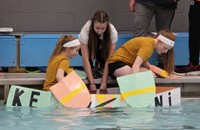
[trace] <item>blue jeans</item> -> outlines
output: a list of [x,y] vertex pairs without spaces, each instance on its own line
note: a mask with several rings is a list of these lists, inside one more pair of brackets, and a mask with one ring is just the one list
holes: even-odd
[[170,9],[162,7],[156,6],[147,5],[139,3],[136,3],[135,14],[134,12],[133,30],[133,37],[141,36],[145,36],[150,34],[149,29],[149,28],[151,21],[155,15],[155,19],[156,31],[158,32],[163,29],[169,29],[171,28],[171,24],[174,16],[175,10],[176,9]]

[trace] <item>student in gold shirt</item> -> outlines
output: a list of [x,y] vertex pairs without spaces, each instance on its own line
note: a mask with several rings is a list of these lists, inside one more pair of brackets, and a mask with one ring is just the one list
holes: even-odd
[[43,90],[48,91],[49,91],[51,86],[52,86],[64,78],[69,72],[68,70],[69,70],[70,63],[69,58],[72,58],[77,55],[80,48],[80,43],[78,39],[74,39],[76,38],[72,35],[66,36],[67,35],[62,35],[58,41],[50,58],[49,61],[47,68],[46,74],[46,78],[43,86]]
[[171,31],[167,30],[161,30],[157,35],[155,38],[151,37],[137,37],[132,39],[128,41],[123,45],[116,51],[114,53],[109,60],[109,76],[113,77],[113,78],[126,75],[145,71],[150,70],[150,64],[148,60],[151,56],[153,54],[154,50],[156,50],[158,54],[162,54],[164,61],[164,68],[167,72],[168,74],[172,74],[172,73],[174,69],[174,58],[173,47],[175,42],[175,36]]

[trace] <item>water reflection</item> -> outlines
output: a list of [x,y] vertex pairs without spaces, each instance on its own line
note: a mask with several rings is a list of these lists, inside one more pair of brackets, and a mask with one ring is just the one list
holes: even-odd
[[25,107],[21,108],[19,107],[7,108],[4,106],[0,106],[0,129],[3,130],[11,129],[30,130],[32,129],[43,130],[48,128],[48,130],[70,130],[74,129],[79,130],[105,130],[110,129],[108,130],[141,129],[200,129],[200,102],[184,102],[181,106],[169,107],[164,107],[138,108],[127,107],[121,108],[112,108],[78,109],[66,108],[62,107],[50,108],[33,108]]

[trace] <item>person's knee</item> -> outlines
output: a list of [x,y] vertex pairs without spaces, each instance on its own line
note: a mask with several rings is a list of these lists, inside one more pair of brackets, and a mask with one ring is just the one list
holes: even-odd
[[130,68],[126,67],[121,67],[123,68],[120,68],[116,70],[115,71],[113,75],[116,77],[122,76],[130,74],[133,74],[133,70],[129,67]]

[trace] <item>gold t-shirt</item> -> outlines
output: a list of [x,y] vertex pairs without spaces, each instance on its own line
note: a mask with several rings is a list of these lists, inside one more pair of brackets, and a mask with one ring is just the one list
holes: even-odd
[[125,43],[117,50],[116,50],[110,58],[109,61],[109,63],[112,63],[118,61],[122,61],[130,66],[132,66],[134,63],[137,56],[139,56],[141,57],[143,61],[147,61],[151,56],[153,54],[155,43],[153,38],[149,37],[138,37],[130,40]]
[[46,91],[50,90],[50,87],[57,83],[56,76],[57,70],[59,69],[63,69],[67,75],[68,73],[68,72],[70,64],[69,60],[64,56],[62,55],[58,55],[50,59],[47,67],[46,74],[46,78],[43,86],[43,90],[48,90]]

